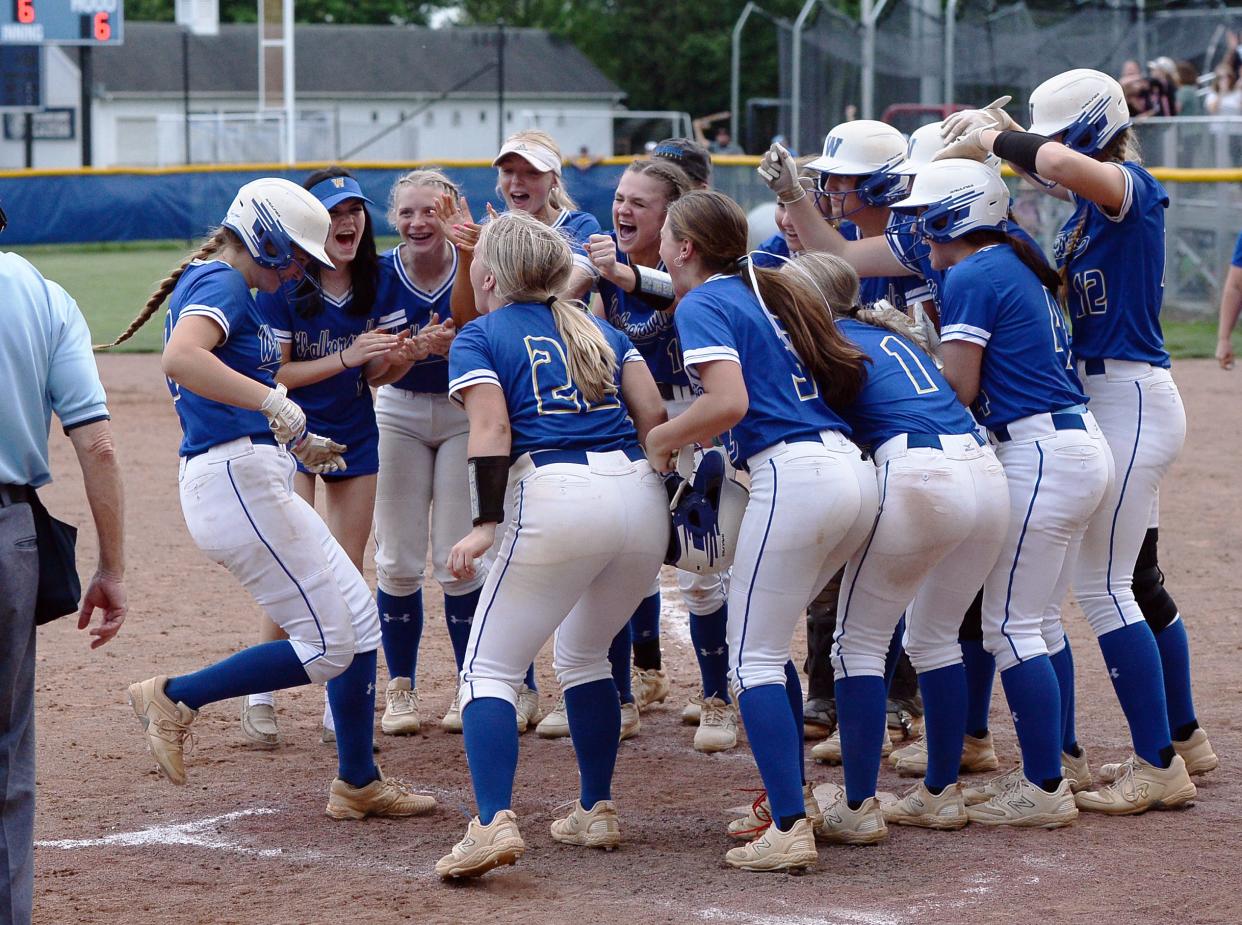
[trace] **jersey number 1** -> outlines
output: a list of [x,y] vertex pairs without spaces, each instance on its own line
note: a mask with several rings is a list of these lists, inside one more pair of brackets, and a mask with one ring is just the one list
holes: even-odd
[[888,335],[881,340],[881,348],[886,354],[897,360],[913,386],[917,395],[924,395],[940,391],[926,370],[921,360],[905,341],[893,335]]

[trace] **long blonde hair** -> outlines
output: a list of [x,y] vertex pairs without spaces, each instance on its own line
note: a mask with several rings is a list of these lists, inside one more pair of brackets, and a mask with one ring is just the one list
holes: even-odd
[[[505,144],[524,141],[549,149],[556,157],[559,162],[563,163],[565,159],[556,141],[547,133],[538,129],[525,129],[514,133],[505,139]],[[552,208],[565,211],[573,211],[579,208],[576,202],[565,187],[563,175],[558,166],[556,173],[559,182],[553,186],[547,202]]]
[[484,266],[495,278],[498,295],[508,302],[542,302],[548,304],[565,347],[569,377],[589,404],[598,404],[617,392],[616,380],[618,359],[603,333],[581,303],[560,298],[557,294],[567,286],[573,266],[572,254],[566,238],[527,213],[511,210],[484,224],[474,251],[474,261]]
[[784,273],[797,275],[810,282],[837,318],[847,317],[885,329],[913,341],[928,354],[932,351],[925,331],[903,312],[884,301],[865,306],[860,305],[860,281],[854,268],[845,260],[824,252],[807,251],[793,258],[780,269]]
[[93,345],[96,351],[107,350],[128,340],[142,327],[159,308],[174,289],[187,266],[197,260],[205,260],[214,256],[231,245],[241,246],[241,240],[230,230],[222,226],[215,229],[213,233],[203,241],[199,248],[188,256],[160,282],[139,313],[124,331],[111,343]]
[[402,175],[394,182],[389,195],[387,217],[390,225],[395,227],[397,199],[402,189],[408,186],[431,186],[452,195],[455,203],[460,202],[461,190],[439,167],[429,166],[424,168],[412,170]]

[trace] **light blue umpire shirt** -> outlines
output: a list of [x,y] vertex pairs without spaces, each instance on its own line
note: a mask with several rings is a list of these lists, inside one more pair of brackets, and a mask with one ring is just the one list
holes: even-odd
[[38,487],[51,481],[48,453],[48,437],[53,411],[67,430],[109,418],[105,395],[92,352],[89,328],[75,301],[56,283],[46,280],[30,263],[16,254],[0,252],[0,388],[5,392],[0,398],[0,484]]

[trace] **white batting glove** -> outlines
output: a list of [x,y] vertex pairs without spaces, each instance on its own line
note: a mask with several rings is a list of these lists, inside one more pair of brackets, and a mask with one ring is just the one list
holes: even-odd
[[1006,95],[993,101],[982,109],[966,110],[952,114],[943,121],[940,132],[942,139],[947,142],[954,142],[971,131],[982,128],[992,129],[997,131],[1014,130],[1023,130],[1017,124],[1002,108],[1010,102],[1013,97]]
[[933,156],[933,161],[937,161],[952,158],[964,158],[984,163],[993,152],[983,144],[981,136],[983,131],[992,129],[992,126],[982,126],[972,130],[959,138],[950,142]]
[[807,192],[799,180],[797,164],[786,148],[775,142],[763,156],[756,170],[764,182],[776,195],[778,202],[788,204],[803,198]]
[[270,428],[278,443],[287,445],[302,436],[306,431],[306,417],[301,408],[293,401],[287,397],[287,387],[283,384],[278,384],[275,388],[271,389],[259,409],[268,420]]
[[307,470],[316,474],[332,474],[346,471],[346,464],[342,455],[347,447],[325,437],[307,432],[291,448],[293,455],[299,459]]

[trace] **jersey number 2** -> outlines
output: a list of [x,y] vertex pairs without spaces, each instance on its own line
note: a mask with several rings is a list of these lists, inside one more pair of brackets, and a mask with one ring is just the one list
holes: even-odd
[[527,336],[524,340],[531,368],[532,380],[539,415],[580,413],[619,407],[620,403],[615,396],[593,405],[587,403],[580,395],[570,376],[567,359],[562,345],[553,338],[539,336]]

